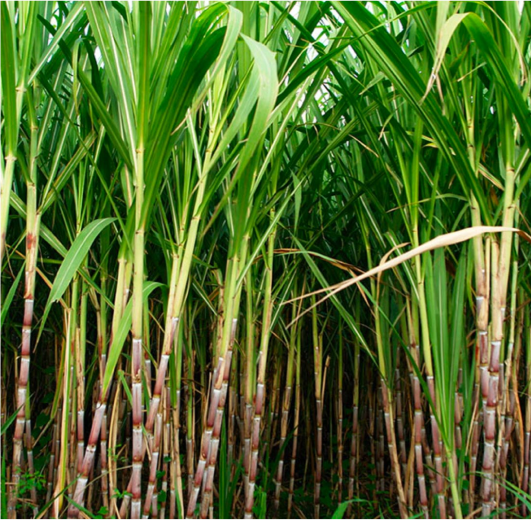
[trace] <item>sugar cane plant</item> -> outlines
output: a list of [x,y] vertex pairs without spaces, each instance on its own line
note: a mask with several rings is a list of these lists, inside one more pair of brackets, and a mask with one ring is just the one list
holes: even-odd
[[523,518],[531,515],[531,207],[530,4],[526,2],[80,2],[1,2],[1,166],[0,233],[2,357],[1,386],[1,513],[6,518],[171,518],[278,517]]

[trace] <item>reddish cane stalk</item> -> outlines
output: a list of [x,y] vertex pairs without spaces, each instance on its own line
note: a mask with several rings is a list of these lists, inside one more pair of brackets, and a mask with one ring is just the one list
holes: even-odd
[[296,461],[299,430],[299,424],[301,401],[300,374],[301,364],[301,351],[300,324],[297,327],[297,344],[296,349],[297,353],[296,370],[295,404],[293,428],[293,436],[291,456],[290,467],[290,475],[288,501],[288,518],[290,518],[292,509],[294,491],[295,475]]
[[[93,466],[97,444],[99,439],[103,422],[103,418],[106,412],[107,404],[110,388],[104,393],[100,387],[98,399],[90,433],[88,438],[80,474],[77,480],[73,496],[73,502],[82,506],[84,502],[84,494]],[[119,262],[119,273],[116,293],[115,310],[113,319],[112,336],[117,329],[126,300],[127,295],[126,290],[128,284],[126,280],[130,274],[128,267],[128,263],[124,257]],[[77,518],[79,515],[79,511],[76,506],[70,506],[68,514],[69,518]]]
[[[409,364],[410,368],[410,374],[413,398],[414,413],[413,432],[415,460],[415,469],[417,476],[419,491],[419,499],[421,508],[424,514],[425,518],[429,518],[427,493],[423,459],[423,446],[422,446],[424,423],[424,416],[422,408],[421,389],[419,378],[416,371],[413,370],[412,364]],[[420,356],[419,348],[416,342],[412,326],[410,326],[410,354],[414,364],[418,368]]]
[[[186,514],[187,518],[193,518],[203,477],[209,477],[205,472],[205,468],[208,460],[209,467],[215,467],[215,460],[217,456],[217,449],[219,445],[219,437],[221,430],[221,423],[223,416],[223,409],[225,401],[232,357],[232,349],[235,338],[237,319],[235,318],[232,322],[230,338],[226,354],[224,358],[220,356],[212,381],[212,393],[208,411],[206,427],[202,434],[200,457],[197,468]],[[211,477],[213,480],[213,468],[211,471]],[[223,402],[222,400],[223,386],[224,390]]]
[[[289,414],[291,409],[293,378],[294,374],[293,372],[295,356],[295,344],[296,340],[295,333],[299,327],[292,327],[292,331],[290,337],[285,387],[282,406],[281,428],[280,437],[280,449],[282,450],[285,446],[288,429]],[[282,453],[279,462],[275,479],[275,510],[279,510],[280,498],[280,491],[283,477],[284,459],[284,453]],[[292,319],[295,319],[297,310],[295,301],[293,304]]]
[[[223,413],[228,392],[228,386],[230,377],[232,357],[232,349],[228,350],[223,368],[222,380],[217,409],[215,410],[215,414],[209,451],[208,464],[206,468],[206,478],[203,497],[200,514],[201,518],[206,518],[211,501],[214,482],[215,466],[219,447],[222,423]],[[209,427],[210,415],[207,421],[207,428]],[[216,392],[216,387],[213,391]]]
[[337,464],[338,484],[338,502],[342,502],[343,482],[343,449],[344,451],[343,440],[343,336],[341,323],[340,321],[339,334],[339,357],[338,380],[338,392],[336,404],[337,430],[337,434],[338,460]]
[[492,307],[492,338],[491,342],[489,372],[487,379],[487,400],[484,409],[484,424],[485,432],[484,451],[482,469],[482,516],[489,517],[492,506],[491,500],[494,476],[493,472],[494,466],[494,449],[496,425],[496,411],[498,403],[499,367],[499,359],[502,337],[502,314],[500,292],[500,281],[498,272],[499,260],[499,250],[497,242],[492,242],[492,293],[491,297]]
[[[359,410],[359,393],[360,385],[359,378],[360,356],[360,345],[356,339],[354,347],[354,363],[353,386],[352,424],[352,431],[350,449],[349,476],[348,495],[348,501],[352,500],[354,495],[354,486],[358,456],[359,436],[359,426],[358,422]],[[349,517],[351,513],[351,506],[349,503],[348,513]]]
[[37,210],[37,177],[38,129],[32,99],[29,95],[29,111],[31,119],[30,160],[30,174],[27,183],[26,243],[26,262],[24,300],[24,309],[22,331],[22,340],[20,354],[20,367],[17,384],[17,397],[16,402],[17,412],[13,442],[13,484],[8,503],[8,516],[11,518],[15,516],[15,508],[21,472],[22,449],[25,424],[27,393],[30,372],[31,340],[34,307],[36,270],[41,215]]

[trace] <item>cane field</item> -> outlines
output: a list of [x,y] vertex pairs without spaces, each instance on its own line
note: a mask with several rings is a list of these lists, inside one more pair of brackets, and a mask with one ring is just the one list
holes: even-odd
[[1,295],[1,518],[530,518],[531,506],[531,3],[523,1],[85,1],[1,1],[0,243]]

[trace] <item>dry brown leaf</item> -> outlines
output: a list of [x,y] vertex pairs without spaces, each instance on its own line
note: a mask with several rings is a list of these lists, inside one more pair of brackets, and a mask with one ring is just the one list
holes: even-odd
[[[531,236],[525,232],[516,228],[500,226],[476,226],[438,236],[431,240],[413,249],[379,265],[360,275],[353,278],[326,288],[320,289],[290,300],[286,303],[324,292],[331,291],[326,296],[307,309],[296,318],[290,325],[296,321],[314,307],[320,304],[339,292],[365,279],[378,274],[395,267],[414,257],[429,251],[461,243],[486,233],[513,232],[531,244]],[[383,258],[385,259],[389,254],[388,252]]]

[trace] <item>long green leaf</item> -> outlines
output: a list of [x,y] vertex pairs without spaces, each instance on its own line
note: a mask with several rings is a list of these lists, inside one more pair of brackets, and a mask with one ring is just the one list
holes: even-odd
[[13,299],[25,269],[26,262],[24,261],[21,266],[20,270],[12,284],[10,289],[5,299],[2,303],[0,326],[3,326],[4,322]]
[[2,110],[4,113],[4,122],[3,131],[5,138],[7,151],[11,153],[15,153],[18,133],[16,111],[16,89],[15,91],[17,69],[14,46],[13,31],[10,14],[6,2],[1,2],[1,56],[2,64],[1,68],[2,90]]
[[387,76],[395,84],[397,89],[418,113],[432,133],[441,151],[454,167],[465,190],[471,190],[476,198],[484,219],[486,223],[491,223],[491,217],[487,207],[485,195],[477,179],[467,156],[466,151],[452,124],[444,115],[432,93],[425,97],[426,87],[420,75],[401,48],[373,14],[368,11],[361,2],[347,2],[331,1],[355,36],[357,45],[362,45],[374,62]]
[[37,342],[40,337],[52,305],[61,298],[87,255],[94,241],[105,227],[106,227],[116,220],[115,218],[106,218],[96,220],[85,227],[78,236],[67,253],[56,276],[43,312]]

